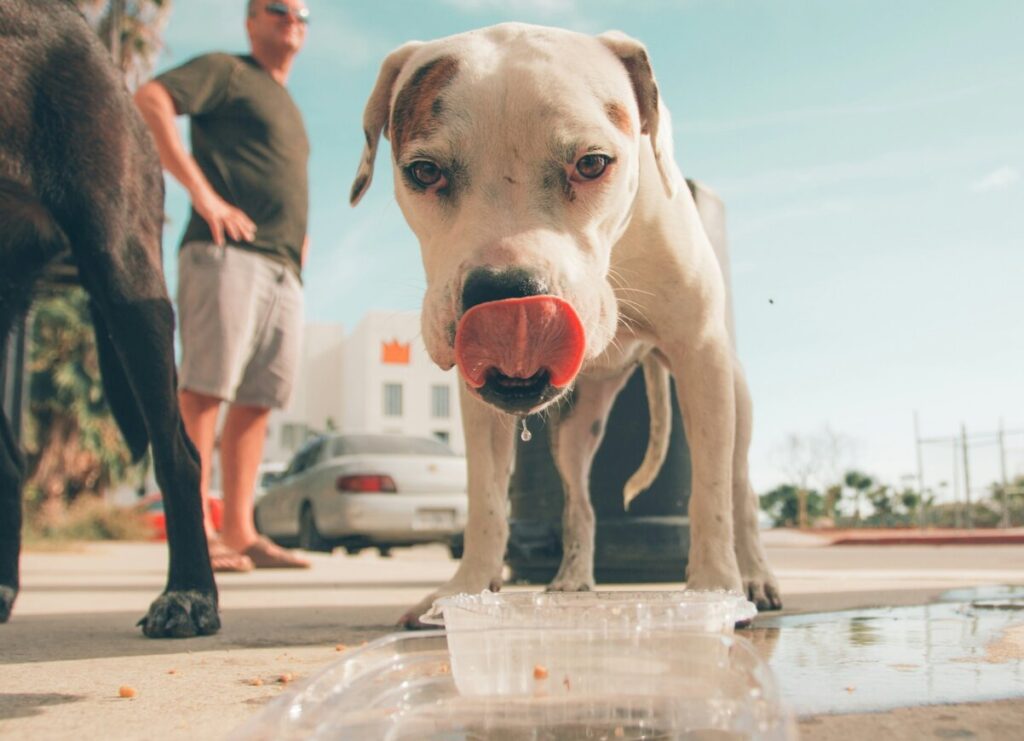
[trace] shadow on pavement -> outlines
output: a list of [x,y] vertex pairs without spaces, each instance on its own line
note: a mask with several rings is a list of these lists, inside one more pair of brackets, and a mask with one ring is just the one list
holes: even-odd
[[0,693],[0,720],[8,720],[16,718],[29,717],[42,714],[45,707],[80,701],[85,696],[53,693]]
[[[135,625],[142,615],[138,612],[107,612],[12,616],[10,623],[0,626],[0,665],[57,661],[218,651],[245,648],[274,648],[338,644],[357,645],[398,629],[396,623],[403,609],[393,605],[348,607],[336,606],[236,609],[222,611],[222,629],[217,635],[185,639],[147,639]],[[0,718],[7,702],[2,699],[12,695],[0,695]]]
[[[431,590],[437,587],[438,583],[437,579],[425,578],[421,580],[393,581],[340,582],[332,580],[312,581],[283,580],[279,582],[263,581],[247,583],[234,580],[227,582],[222,580],[219,585],[220,593],[240,591],[317,590],[387,590],[407,588]],[[153,592],[153,599],[159,594],[159,589],[147,584],[88,584],[62,583],[45,585],[26,585],[22,590],[23,594],[34,592],[44,593],[91,592]]]

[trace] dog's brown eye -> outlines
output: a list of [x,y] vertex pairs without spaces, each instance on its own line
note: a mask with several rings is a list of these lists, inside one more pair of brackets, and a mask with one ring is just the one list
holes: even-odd
[[425,160],[414,162],[408,166],[407,171],[409,175],[416,184],[423,187],[429,187],[434,185],[441,181],[443,177],[443,173],[440,167],[435,163]]
[[600,154],[588,154],[579,159],[576,165],[576,170],[579,175],[584,178],[590,180],[596,179],[602,175],[612,159],[606,155]]

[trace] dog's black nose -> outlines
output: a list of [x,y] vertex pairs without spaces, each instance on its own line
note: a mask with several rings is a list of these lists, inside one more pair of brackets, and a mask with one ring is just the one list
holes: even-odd
[[526,269],[516,267],[499,270],[492,268],[483,267],[474,269],[467,275],[462,292],[462,310],[465,312],[477,305],[493,301],[547,294],[549,289],[545,283]]

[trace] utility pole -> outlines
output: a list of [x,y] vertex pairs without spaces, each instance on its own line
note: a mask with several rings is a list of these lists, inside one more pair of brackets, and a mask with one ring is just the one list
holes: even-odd
[[927,520],[925,509],[925,497],[923,467],[918,413],[915,409],[914,414],[914,429],[917,471],[918,493],[919,498],[918,503],[919,513],[918,511],[919,527],[925,529]]
[[125,0],[111,0],[109,13],[110,19],[110,37],[108,40],[108,46],[115,65],[120,71],[122,61],[121,42],[124,25],[123,21],[125,8]]
[[960,530],[963,526],[963,508],[960,501],[960,486],[959,459],[957,447],[958,441],[956,437],[951,438],[952,444],[952,459],[953,473],[952,477],[954,509],[954,527]]
[[971,510],[971,490],[968,455],[968,441],[965,424],[961,422],[961,439],[963,458],[964,488],[966,508],[966,525],[968,529],[973,529],[973,518]]
[[1002,514],[1000,523],[1000,527],[1007,528],[1010,526],[1008,490],[1008,484],[1006,470],[1004,428],[1003,420],[1001,417],[999,421],[998,440],[1000,456],[1001,480],[1001,492]]

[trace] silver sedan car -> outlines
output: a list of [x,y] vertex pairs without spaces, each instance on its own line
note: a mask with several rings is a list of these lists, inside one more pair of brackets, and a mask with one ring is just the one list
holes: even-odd
[[447,445],[435,439],[395,435],[333,434],[311,439],[296,453],[286,469],[267,485],[254,510],[257,529],[280,544],[329,553],[336,547],[344,547],[350,554],[371,546],[387,556],[390,547],[432,542],[452,543],[465,527],[467,508],[466,457],[455,454]]

